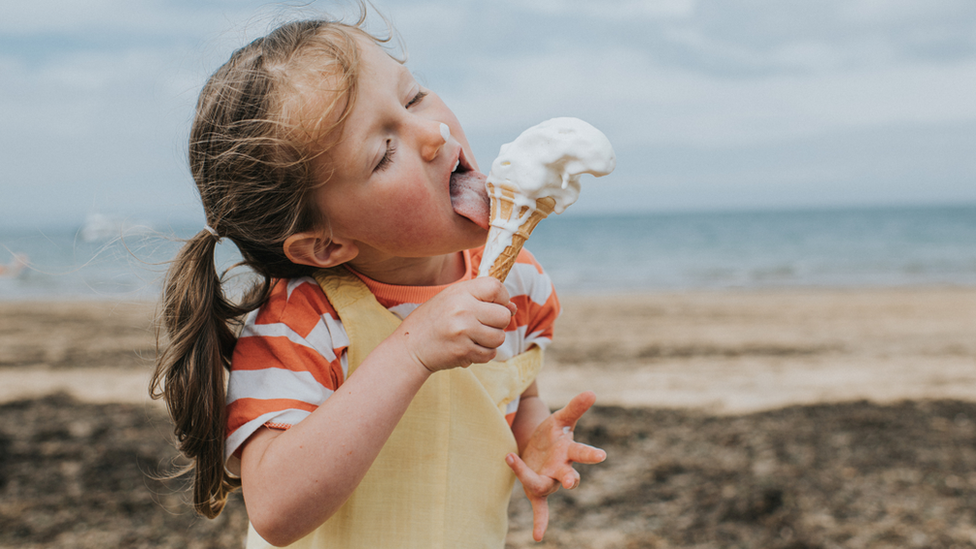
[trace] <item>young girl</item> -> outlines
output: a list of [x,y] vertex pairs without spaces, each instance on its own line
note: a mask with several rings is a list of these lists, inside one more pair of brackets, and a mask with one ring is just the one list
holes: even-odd
[[[504,547],[508,500],[516,476],[534,507],[534,539],[541,540],[548,521],[546,498],[560,486],[573,489],[580,480],[571,463],[600,463],[604,451],[572,441],[572,429],[596,397],[584,392],[551,416],[534,382],[559,306],[548,277],[526,251],[504,285],[491,278],[475,278],[488,223],[484,182],[457,118],[436,95],[423,87],[361,27],[366,12],[355,25],[313,20],[287,24],[239,50],[209,79],[200,96],[190,142],[190,162],[209,225],[185,244],[167,275],[161,320],[169,341],[157,364],[151,392],[166,399],[182,453],[193,462],[195,508],[205,517],[218,515],[230,491],[241,485],[251,526],[248,547]],[[214,247],[220,238],[230,239],[263,282],[237,305],[225,299],[214,264]]]

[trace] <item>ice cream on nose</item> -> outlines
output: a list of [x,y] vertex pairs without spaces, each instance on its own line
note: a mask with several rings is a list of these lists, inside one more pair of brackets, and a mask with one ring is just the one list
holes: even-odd
[[539,222],[553,212],[559,214],[578,199],[580,191],[580,179],[583,174],[591,174],[597,177],[609,174],[615,167],[615,154],[609,141],[604,134],[589,124],[577,118],[563,117],[552,119],[527,129],[512,142],[502,146],[499,155],[494,161],[486,182],[491,205],[489,233],[479,270],[479,276],[491,276],[504,281],[525,241]]

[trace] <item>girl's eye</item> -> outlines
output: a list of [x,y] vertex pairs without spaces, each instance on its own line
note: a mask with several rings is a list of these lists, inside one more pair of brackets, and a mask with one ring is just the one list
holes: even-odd
[[[387,140],[386,150],[383,156],[374,168],[374,173],[384,170],[392,164],[393,158],[397,148],[392,143],[392,141]],[[429,93],[429,92],[421,90],[406,104],[406,108],[409,108],[420,103]]]
[[421,102],[430,92],[424,91],[420,91],[407,103],[406,107],[408,108],[417,104]]
[[374,169],[374,173],[381,171],[388,167],[392,163],[394,154],[395,154],[396,150],[391,141],[388,140],[386,150],[383,156],[378,163]]

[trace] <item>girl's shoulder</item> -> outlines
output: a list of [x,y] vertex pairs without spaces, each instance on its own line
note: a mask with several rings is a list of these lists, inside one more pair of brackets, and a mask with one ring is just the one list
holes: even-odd
[[300,333],[306,332],[302,327],[310,329],[315,326],[324,315],[337,317],[335,310],[315,280],[311,276],[291,279],[281,279],[276,282],[268,298],[261,306],[257,312],[254,322],[260,324],[280,323],[288,325]]

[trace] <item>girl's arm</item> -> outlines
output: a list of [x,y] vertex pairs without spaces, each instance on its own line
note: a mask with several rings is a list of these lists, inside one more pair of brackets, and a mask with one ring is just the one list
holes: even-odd
[[496,348],[505,340],[504,329],[510,322],[513,311],[504,287],[493,279],[484,278],[452,286],[410,314],[395,332],[368,355],[356,371],[313,413],[286,431],[263,428],[250,437],[243,447],[241,459],[241,477],[249,518],[256,531],[273,545],[287,545],[308,534],[332,515],[346,500],[362,479],[417,392],[433,371],[487,361],[494,357]]
[[537,382],[533,381],[529,387],[521,394],[516,415],[512,425],[513,434],[518,446],[520,456],[526,445],[538,426],[551,414],[547,404],[540,398]]
[[580,475],[571,465],[575,462],[588,464],[599,463],[606,459],[606,452],[600,449],[573,441],[573,431],[578,420],[595,402],[595,394],[588,391],[574,397],[567,406],[551,414],[539,396],[537,386],[534,381],[521,397],[513,428],[520,455],[510,454],[506,457],[506,463],[511,467],[522,484],[533,509],[533,539],[541,542],[548,523],[548,508],[547,497],[559,489],[560,484],[567,489],[572,489],[579,485]]

